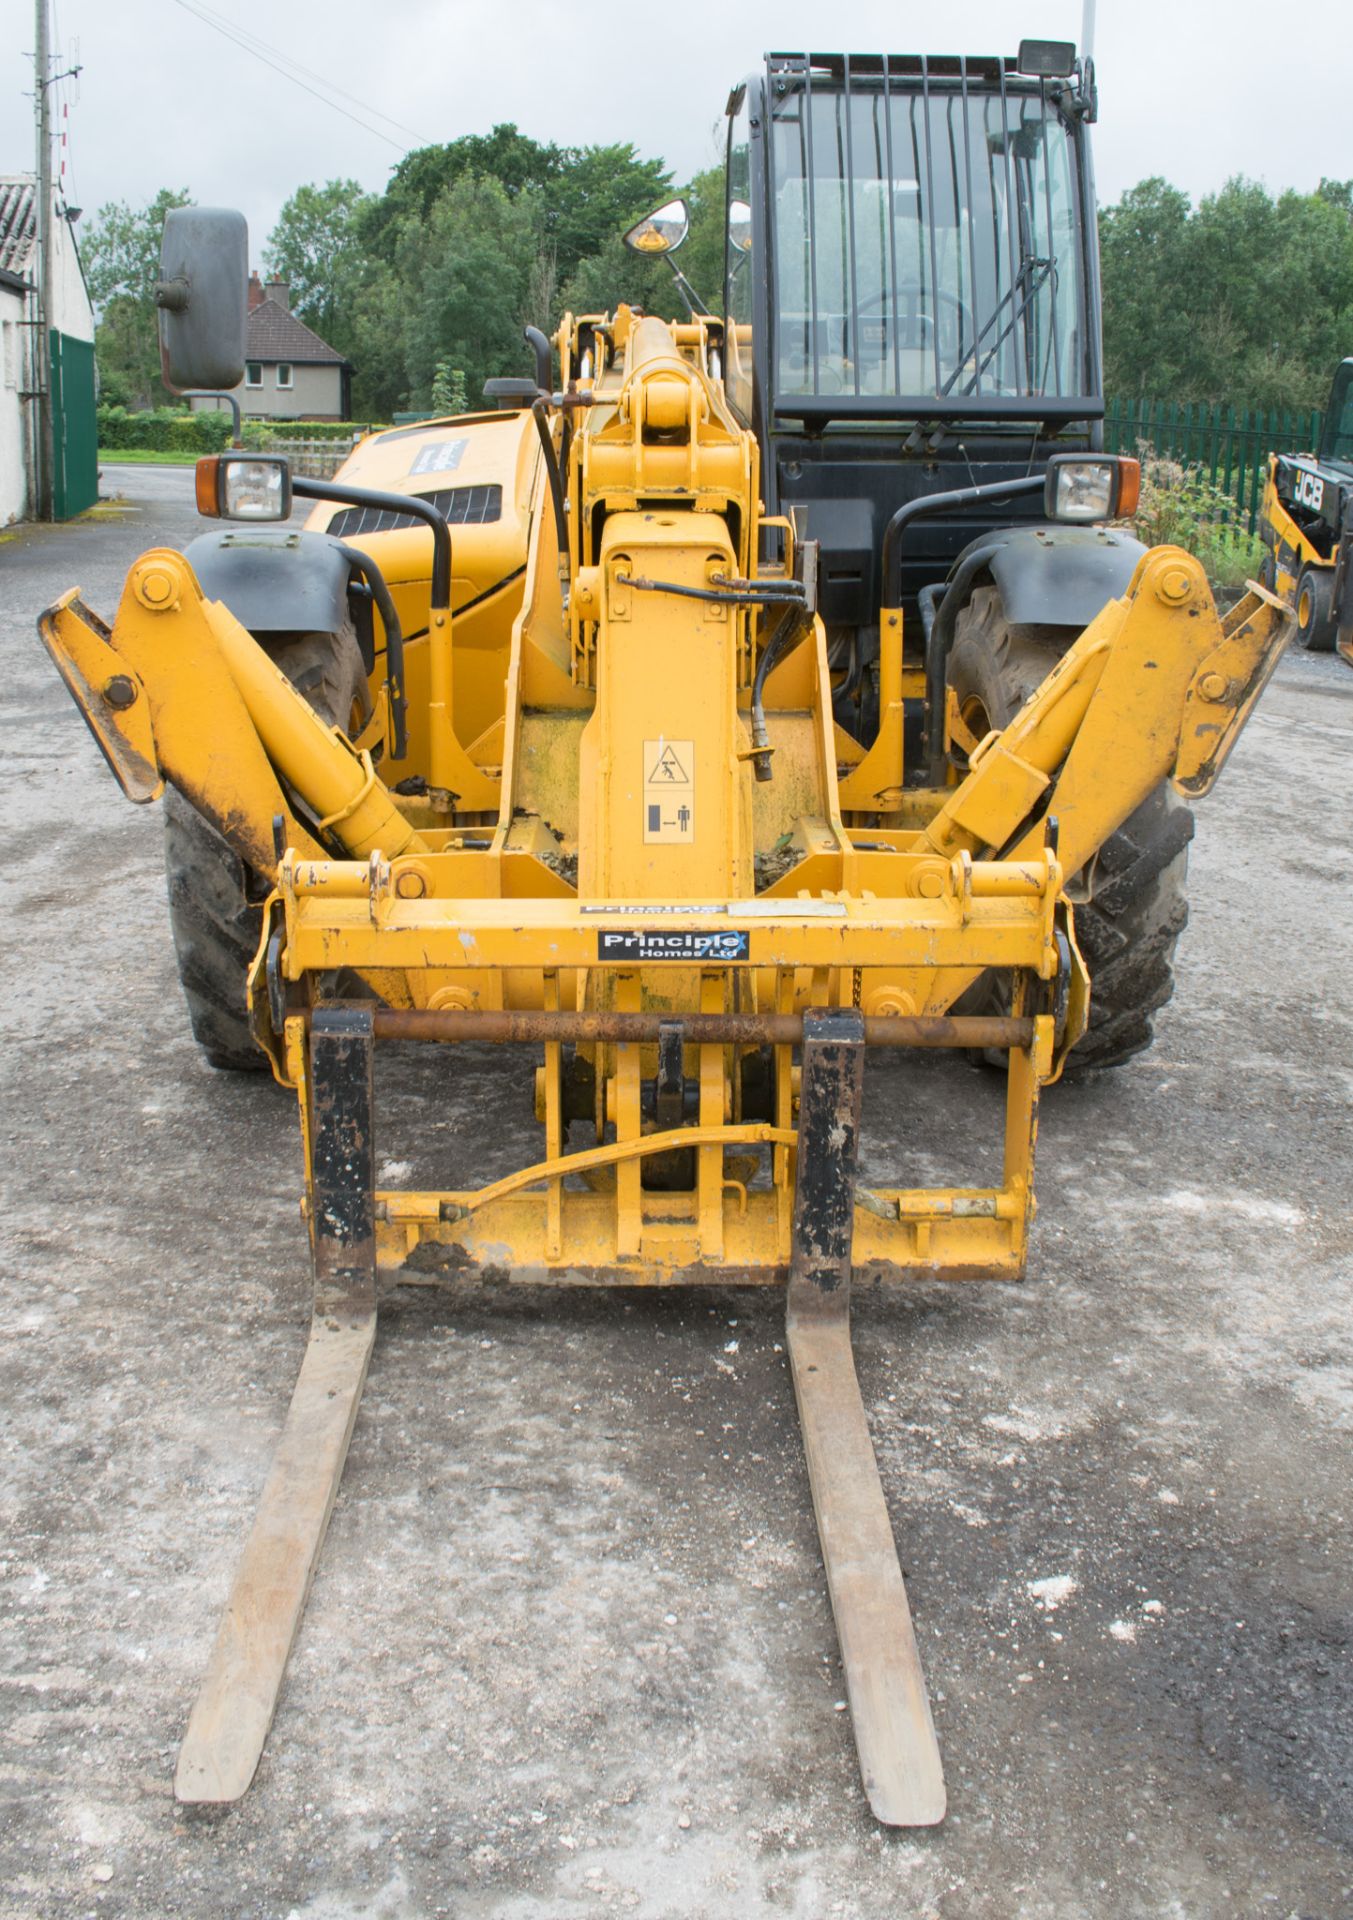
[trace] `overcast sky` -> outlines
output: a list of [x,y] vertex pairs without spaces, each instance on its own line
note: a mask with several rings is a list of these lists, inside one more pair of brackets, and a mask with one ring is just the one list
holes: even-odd
[[[968,0],[948,8],[906,0],[784,0],[772,7],[730,0],[697,15],[677,7],[614,9],[600,32],[597,9],[549,0],[177,0],[51,0],[64,66],[78,56],[84,73],[61,93],[69,103],[67,197],[90,213],[112,198],[143,203],[161,186],[187,187],[198,201],[243,208],[255,262],[280,206],[299,183],[349,175],[377,191],[404,149],[513,121],[527,134],[566,145],[631,140],[643,153],[662,155],[679,181],[711,161],[727,90],[770,49],[1014,53],[1020,33],[1080,39],[1083,0]],[[1321,176],[1353,177],[1353,10],[1342,0],[1319,9],[1316,29],[1291,38],[1266,0],[1098,0],[1095,48],[1102,100],[1095,155],[1102,202],[1158,172],[1198,198],[1240,171],[1277,188],[1313,189]],[[0,0],[0,172],[31,170],[33,0]],[[263,44],[284,78],[204,22],[209,13]],[[367,128],[302,89],[298,78],[354,116]]]

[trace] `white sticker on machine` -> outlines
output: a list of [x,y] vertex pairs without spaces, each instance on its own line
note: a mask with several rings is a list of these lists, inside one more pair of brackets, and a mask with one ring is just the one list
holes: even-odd
[[437,474],[454,471],[459,465],[469,443],[468,436],[426,444],[417,452],[409,471],[410,475]]
[[643,742],[643,773],[644,842],[650,844],[679,844],[694,841],[694,742],[690,740],[672,740],[660,738]]

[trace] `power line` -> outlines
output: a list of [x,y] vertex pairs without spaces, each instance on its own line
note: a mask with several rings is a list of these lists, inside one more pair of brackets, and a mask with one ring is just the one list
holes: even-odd
[[288,69],[305,76],[327,90],[424,145],[430,144],[424,135],[382,112],[363,97],[351,95],[331,81],[284,51],[277,48],[202,0],[193,0],[192,10],[207,23],[227,30],[240,41],[248,43],[248,50],[258,50],[274,56]]
[[[393,146],[402,154],[409,151],[404,145],[313,87],[287,66],[280,64],[261,48],[267,43],[252,44],[234,28],[202,11],[189,0],[176,0],[176,4],[230,41],[241,50],[248,53],[319,101],[374,136]],[[341,92],[325,79],[320,83],[334,92]],[[372,108],[382,120],[388,118]],[[399,126],[398,122],[390,120],[389,124]],[[412,134],[414,139],[422,139],[418,134]],[[287,56],[281,54],[280,59],[286,60]]]

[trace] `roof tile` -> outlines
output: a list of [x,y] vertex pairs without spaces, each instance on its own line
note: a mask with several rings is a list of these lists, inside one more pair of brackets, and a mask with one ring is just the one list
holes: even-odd
[[30,267],[35,247],[35,186],[31,176],[0,176],[0,268],[22,275]]
[[347,365],[345,358],[289,312],[271,299],[265,299],[248,313],[247,320],[247,357],[257,362]]

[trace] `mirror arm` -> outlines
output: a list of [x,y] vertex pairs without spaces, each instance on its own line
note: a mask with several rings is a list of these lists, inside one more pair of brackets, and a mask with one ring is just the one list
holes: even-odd
[[199,398],[225,402],[231,412],[233,421],[233,433],[232,448],[243,450],[242,433],[242,415],[239,401],[232,392],[208,389],[182,389],[179,397],[189,400]]
[[692,318],[699,317],[710,317],[710,310],[692,286],[669,252],[663,256],[672,272],[678,288]]

